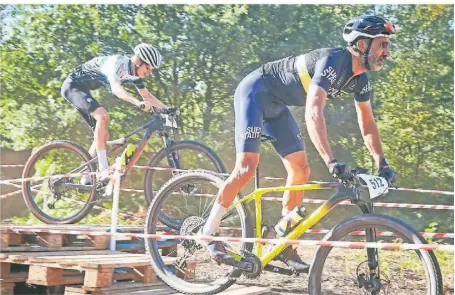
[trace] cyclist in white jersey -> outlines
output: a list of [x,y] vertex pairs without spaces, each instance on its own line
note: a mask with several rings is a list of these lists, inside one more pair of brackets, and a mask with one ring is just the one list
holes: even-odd
[[[134,48],[134,55],[130,57],[122,55],[102,56],[96,57],[74,69],[68,76],[62,85],[61,92],[62,96],[76,108],[83,118],[94,132],[94,141],[88,152],[93,156],[97,153],[101,181],[107,180],[109,176],[106,146],[109,137],[108,128],[109,119],[108,112],[90,95],[90,90],[92,90],[104,87],[110,88],[111,92],[122,100],[132,103],[145,111],[150,111],[152,107],[161,108],[167,107],[146,89],[142,79],[151,74],[154,69],[158,68],[162,60],[162,56],[156,48],[146,43],[141,43]],[[121,86],[125,83],[133,83],[143,100],[138,100]],[[81,178],[81,183],[86,184],[90,184],[90,176]]]

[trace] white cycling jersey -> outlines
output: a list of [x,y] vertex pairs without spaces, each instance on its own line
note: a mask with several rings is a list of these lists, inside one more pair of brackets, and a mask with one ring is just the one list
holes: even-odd
[[141,89],[145,87],[143,81],[140,77],[134,75],[130,57],[123,55],[112,55],[110,56],[104,56],[96,57],[77,67],[71,72],[70,76],[73,81],[83,85],[92,90],[104,87],[110,88],[110,81],[118,80],[122,83],[133,83],[137,89]]

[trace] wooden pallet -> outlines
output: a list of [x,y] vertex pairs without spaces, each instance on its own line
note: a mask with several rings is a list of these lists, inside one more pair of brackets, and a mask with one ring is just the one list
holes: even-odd
[[110,236],[92,235],[82,235],[63,233],[37,232],[38,230],[42,230],[42,228],[36,227],[26,227],[14,228],[14,232],[2,227],[0,230],[0,234],[1,238],[0,243],[1,252],[20,251],[40,251],[40,249],[45,249],[66,248],[63,250],[81,250],[81,248],[96,249],[107,249],[109,245]]
[[[2,289],[2,294],[8,294],[9,290],[18,282],[24,282],[31,284],[48,286],[83,284],[83,287],[88,290],[93,290],[110,287],[114,281],[123,280],[133,280],[138,283],[143,283],[148,284],[156,282],[156,277],[150,263],[150,259],[148,255],[138,254],[130,254],[118,251],[98,250],[96,251],[41,252],[29,253],[31,252],[17,253],[0,253],[0,260],[1,270],[0,279],[5,290]],[[12,271],[12,266],[17,264],[28,265],[28,271],[19,273]],[[175,261],[175,258],[168,257],[165,262],[171,264]]]
[[[92,291],[84,289],[82,286],[66,286],[64,295],[75,295],[88,294],[97,295],[112,294],[151,295],[176,295],[181,294],[161,283],[149,284],[139,284],[132,282],[121,282],[113,285],[113,286],[106,288],[100,288]],[[263,295],[270,294],[272,290],[268,287],[235,285],[220,293],[220,295]]]
[[[0,224],[0,231],[1,240],[0,245],[0,252],[55,251],[67,251],[97,250],[109,249],[110,236],[92,235],[88,233],[93,232],[107,231],[111,228],[107,226],[62,225],[21,226],[15,226]],[[124,237],[117,237],[117,250],[121,251],[139,253],[145,253],[144,241],[140,239]],[[163,250],[164,255],[168,255],[176,250],[178,241],[160,241],[159,244]],[[135,226],[124,226],[117,229],[121,232],[126,232],[130,233],[143,232],[143,227]],[[55,233],[60,230],[87,232],[88,234],[82,235],[67,233]],[[42,231],[53,231],[51,232],[40,232]]]

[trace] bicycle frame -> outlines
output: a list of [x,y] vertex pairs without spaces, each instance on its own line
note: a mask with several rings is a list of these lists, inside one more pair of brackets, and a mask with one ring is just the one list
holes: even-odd
[[[304,219],[304,221],[294,228],[289,234],[282,238],[283,240],[291,240],[298,239],[307,230],[319,221],[339,203],[346,200],[351,200],[352,203],[357,203],[360,199],[360,191],[356,188],[346,188],[340,184],[307,184],[284,187],[279,187],[259,188],[250,194],[232,204],[228,209],[228,211],[234,209],[239,203],[255,201],[256,215],[256,238],[261,238],[262,218],[261,198],[265,193],[291,191],[299,191],[320,190],[337,188],[337,192],[333,195],[324,203],[310,215]],[[284,242],[282,242],[275,245],[271,250],[264,254],[262,252],[262,244],[259,242],[255,253],[260,259],[263,268],[287,246]],[[370,208],[360,205],[359,205],[364,213],[370,212]]]
[[[111,154],[115,152],[126,145],[126,140],[141,131],[145,129],[145,132],[138,144],[132,156],[130,161],[126,164],[124,172],[125,176],[131,170],[138,160],[150,138],[153,132],[159,130],[163,131],[161,136],[165,137],[164,142],[165,147],[167,150],[169,146],[172,145],[172,141],[168,139],[168,134],[164,131],[164,125],[162,121],[158,116],[154,116],[154,118],[145,124],[130,132],[114,141],[119,141],[123,140],[123,143],[119,144],[114,144],[112,149],[106,154]],[[69,172],[67,174],[77,173],[83,171],[85,167],[98,160],[96,156],[94,158]],[[77,189],[90,190],[94,187],[91,185],[85,185],[66,183],[62,185]],[[59,181],[61,179],[57,179],[55,182]],[[124,179],[122,176],[122,180]]]

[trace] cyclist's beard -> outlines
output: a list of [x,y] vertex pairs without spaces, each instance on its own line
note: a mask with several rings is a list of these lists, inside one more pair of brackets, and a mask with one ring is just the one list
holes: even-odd
[[369,55],[368,58],[368,63],[371,71],[378,71],[382,68],[383,64],[385,61],[386,57],[384,56],[375,57],[371,55]]

